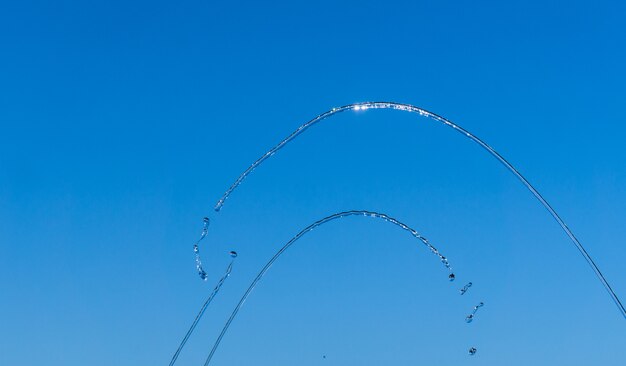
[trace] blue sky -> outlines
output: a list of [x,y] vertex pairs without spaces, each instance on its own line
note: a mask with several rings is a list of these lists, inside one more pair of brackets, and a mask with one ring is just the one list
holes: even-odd
[[[0,363],[10,365],[166,365],[198,309],[227,264],[229,249],[240,253],[231,276],[181,356],[180,365],[201,365],[227,316],[253,276],[283,243],[311,222],[338,211],[362,208],[386,213],[417,229],[449,258],[459,279],[451,284],[437,259],[406,234],[387,224],[364,218],[341,219],[309,233],[276,263],[243,308],[216,354],[215,365],[438,365],[619,364],[626,360],[626,323],[584,261],[553,220],[509,172],[469,140],[429,120],[397,111],[346,112],[311,129],[255,171],[216,215],[212,205],[246,167],[303,122],[335,106],[370,100],[390,100],[418,105],[453,120],[489,143],[510,161],[541,191],[576,233],[618,293],[625,297],[626,152],[625,148],[626,45],[625,4],[615,1],[575,2],[320,2],[308,3],[109,1],[25,1],[0,4],[0,279]],[[210,278],[205,284],[196,277],[191,247],[207,214],[214,220],[202,251]],[[462,320],[479,300],[486,302],[472,325]],[[475,284],[463,298],[457,292],[467,280]],[[466,356],[471,345],[479,350],[474,357]]]

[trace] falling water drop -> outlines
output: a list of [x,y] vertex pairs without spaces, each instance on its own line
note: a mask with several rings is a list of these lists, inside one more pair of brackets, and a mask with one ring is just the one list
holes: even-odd
[[473,307],[472,312],[472,313],[466,316],[465,321],[470,324],[475,317],[475,315],[479,308],[483,307],[485,303],[481,302],[479,304]]
[[454,273],[450,273],[448,277],[450,281],[454,281],[455,279],[455,275]]
[[203,268],[200,256],[199,247],[199,243],[205,238],[208,233],[208,229],[210,222],[209,217],[203,217],[203,226],[200,238],[195,242],[193,247],[193,251],[195,255],[195,259],[196,267],[198,274],[202,280],[206,281],[208,277],[207,273]]
[[230,251],[229,254],[232,258],[236,258],[238,255],[239,254],[235,251]]
[[472,282],[468,282],[461,290],[460,288],[460,294],[463,295],[467,292],[469,288],[473,285]]
[[472,356],[476,354],[477,350],[475,347],[470,347],[472,348],[469,348],[468,352],[470,356]]

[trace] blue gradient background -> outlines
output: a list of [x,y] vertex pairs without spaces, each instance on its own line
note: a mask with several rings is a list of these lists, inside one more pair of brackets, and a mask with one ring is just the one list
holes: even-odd
[[[308,3],[112,1],[4,1],[0,9],[0,365],[166,365],[197,310],[228,262],[227,250],[239,251],[235,270],[180,358],[180,364],[201,365],[225,318],[254,274],[285,241],[311,222],[339,210],[362,209],[382,211],[418,229],[448,256],[459,278],[451,285],[436,258],[406,234],[387,224],[365,218],[342,219],[308,234],[276,263],[247,302],[216,355],[215,365],[530,365],[618,365],[626,363],[626,323],[583,260],[553,220],[512,175],[477,146],[451,130],[423,118],[396,111],[347,112],[312,129],[256,170],[216,216],[211,210],[215,201],[246,166],[303,122],[332,107],[365,100],[391,100],[414,104],[452,119],[492,145],[523,172],[571,226],[619,294],[626,297],[626,224],[626,155],[625,142],[626,58],[626,4],[617,1],[575,2],[318,2]],[[214,219],[204,250],[210,281],[202,284],[195,272],[191,247],[207,214]],[[475,323],[465,325],[463,318],[479,300],[486,303]],[[469,279],[475,286],[462,298],[456,291]],[[476,357],[466,356],[470,345],[479,349]]]

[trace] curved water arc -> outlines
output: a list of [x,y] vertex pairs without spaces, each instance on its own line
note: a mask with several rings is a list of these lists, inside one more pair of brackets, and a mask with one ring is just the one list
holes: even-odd
[[395,225],[408,232],[414,237],[422,242],[433,254],[437,255],[446,268],[450,271],[449,279],[454,280],[454,275],[446,257],[441,254],[427,239],[419,234],[416,230],[401,222],[383,213],[363,210],[350,210],[352,211],[339,212],[319,220],[306,227],[293,237],[280,249],[276,253],[266,264],[256,276],[234,309],[224,326],[212,348],[203,366],[208,366],[229,327],[239,311],[249,296],[256,286],[276,260],[293,244],[305,234],[326,223],[341,218],[351,216],[362,216],[380,219]]
[[169,365],[169,366],[173,366],[176,362],[182,350],[198,324],[207,308],[212,301],[214,299],[226,280],[231,274],[234,263],[234,257],[233,257],[224,274],[218,281],[213,290],[204,302],[195,318],[171,359]]
[[214,210],[219,212],[230,195],[254,169],[275,153],[310,127],[334,115],[348,110],[389,109],[405,111],[418,114],[447,125],[476,143],[494,157],[516,176],[519,180],[545,208],[555,220],[576,247],[604,287],[622,315],[626,320],[626,309],[596,264],[583,246],[564,221],[552,207],[519,171],[494,149],[482,140],[460,126],[443,117],[413,105],[391,102],[365,102],[351,104],[329,110],[306,122],[249,166],[227,190],[216,204]]

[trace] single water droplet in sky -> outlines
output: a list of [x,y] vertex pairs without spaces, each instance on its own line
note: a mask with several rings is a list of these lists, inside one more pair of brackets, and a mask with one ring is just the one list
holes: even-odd
[[460,294],[463,295],[467,292],[469,288],[473,285],[472,282],[468,282],[461,290],[460,288]]
[[468,351],[469,355],[471,355],[472,356],[476,354],[477,350],[475,347],[471,347],[471,349],[470,347]]
[[484,303],[482,302],[481,301],[478,305],[474,306],[471,314],[467,315],[465,319],[467,323],[469,323],[474,319],[476,312],[477,314],[478,309],[484,306]]
[[448,276],[450,281],[454,281],[455,279],[455,275],[456,274],[452,273]]
[[203,220],[204,223],[209,223],[209,221],[210,221],[208,217],[204,217]]
[[229,254],[232,258],[236,258],[238,255],[239,254],[235,251],[230,251]]

